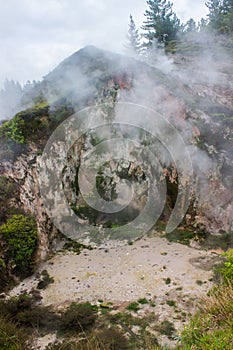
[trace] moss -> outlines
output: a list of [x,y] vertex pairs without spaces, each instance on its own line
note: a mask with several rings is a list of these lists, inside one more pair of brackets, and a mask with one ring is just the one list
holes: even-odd
[[80,254],[83,249],[85,249],[92,250],[93,248],[93,247],[85,245],[73,240],[68,238],[66,243],[64,244],[63,249],[64,250],[69,250],[75,252],[76,254]]
[[13,160],[23,153],[27,153],[30,144],[34,142],[37,146],[39,151],[41,151],[45,145],[47,140],[57,126],[65,119],[73,114],[73,110],[69,105],[65,104],[55,106],[54,105],[50,112],[50,107],[46,101],[43,101],[30,108],[20,112],[14,116],[11,120],[4,123],[0,126],[0,144],[1,148],[0,157],[3,159],[11,159]]
[[191,231],[183,229],[180,229],[178,228],[173,231],[169,233],[166,233],[165,236],[169,241],[170,242],[174,242],[181,243],[187,245],[189,245],[191,238],[192,240],[195,236],[195,233]]

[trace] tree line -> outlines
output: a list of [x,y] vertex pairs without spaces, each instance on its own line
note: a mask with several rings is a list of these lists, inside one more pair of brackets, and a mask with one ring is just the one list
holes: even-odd
[[204,31],[215,31],[216,33],[223,34],[232,35],[233,31],[233,0],[208,0],[205,4],[209,11],[206,19],[202,18],[197,24],[192,17],[186,23],[182,23],[173,10],[173,3],[166,0],[147,0],[148,9],[144,12],[145,20],[141,28],[143,32],[141,35],[138,30],[131,14],[130,16],[128,35],[128,39],[127,48],[133,53],[140,54],[148,48],[152,46],[155,40],[158,43],[162,43],[166,46],[172,41],[181,39],[188,33],[196,33]]

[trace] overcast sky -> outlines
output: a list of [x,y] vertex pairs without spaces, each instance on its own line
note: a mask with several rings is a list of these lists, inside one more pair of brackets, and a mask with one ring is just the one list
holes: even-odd
[[[16,80],[23,83],[29,80],[39,80],[56,66],[62,60],[85,45],[91,44],[114,51],[121,52],[125,44],[128,27],[129,16],[131,12],[138,28],[143,24],[145,9],[148,7],[145,0],[0,0],[0,89],[5,78]],[[201,17],[205,17],[207,12],[204,0],[173,0],[173,9],[179,18],[184,22],[191,17],[198,21]]]

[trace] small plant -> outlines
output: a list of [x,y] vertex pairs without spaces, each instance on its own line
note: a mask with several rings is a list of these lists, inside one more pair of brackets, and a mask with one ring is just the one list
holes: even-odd
[[167,283],[167,285],[171,283],[171,278],[167,277],[169,278],[164,279],[165,283],[166,285]]
[[125,308],[129,311],[133,311],[136,312],[141,309],[140,308],[140,307],[138,302],[132,302]]
[[100,331],[96,336],[100,349],[105,349],[122,350],[126,350],[130,349],[129,344],[127,339],[118,329],[111,327],[110,328],[106,328]]
[[196,280],[196,284],[200,286],[203,284],[203,281],[199,280]]
[[22,329],[19,329],[15,323],[9,319],[0,317],[0,349],[3,350],[27,350],[31,349],[28,333],[24,333],[26,332]]
[[54,282],[54,278],[49,276],[48,272],[46,271],[48,270],[43,270],[41,273],[42,280],[39,281],[37,287],[39,289],[44,289],[50,284]]
[[176,306],[176,302],[173,300],[168,300],[167,299],[166,304],[172,307],[175,307]]
[[219,271],[222,276],[223,276],[224,280],[225,281],[229,282],[233,284],[233,249],[230,249],[222,255],[228,260],[224,262],[224,267],[220,268]]
[[62,320],[61,318],[62,325],[62,329],[67,332],[82,332],[88,330],[94,326],[97,316],[97,309],[99,308],[94,307],[89,303],[82,303],[78,304],[76,303],[72,303],[68,309],[62,314]]
[[65,244],[64,243],[63,250],[67,250],[75,252],[78,256],[79,255],[83,249],[93,250],[91,249],[94,249],[90,246],[87,246],[71,239],[69,237],[67,241]]
[[167,320],[165,320],[161,322],[161,324],[156,327],[156,330],[160,332],[162,334],[166,335],[170,338],[171,338],[175,331],[174,324]]
[[34,255],[36,250],[38,237],[37,236],[37,228],[35,220],[31,216],[17,215],[13,215],[7,222],[0,227],[0,231],[3,240],[6,244],[6,248],[4,253],[5,259],[5,263],[17,274],[24,277],[33,272],[34,264]]
[[156,303],[152,301],[148,304],[152,307],[155,307],[156,305]]
[[23,130],[25,126],[25,121],[18,116],[15,116],[14,118],[4,123],[0,128],[0,137],[1,135],[3,136],[9,140],[20,144],[25,144],[26,142],[25,138],[23,134]]
[[148,304],[148,300],[145,298],[140,298],[139,300],[138,298],[138,303],[142,305]]

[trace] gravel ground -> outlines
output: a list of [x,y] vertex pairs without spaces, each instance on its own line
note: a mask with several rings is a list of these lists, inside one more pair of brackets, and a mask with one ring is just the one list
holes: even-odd
[[[199,250],[176,243],[169,243],[166,239],[158,237],[146,237],[135,242],[131,245],[117,246],[112,245],[91,250],[84,249],[79,255],[72,252],[60,252],[40,266],[40,271],[46,269],[55,281],[42,291],[43,304],[56,306],[71,301],[89,301],[94,302],[100,300],[118,302],[132,301],[146,296],[150,298],[163,296],[167,293],[182,287],[182,294],[192,295],[194,297],[199,297],[205,294],[211,286],[212,271],[210,269],[217,254],[206,251]],[[38,273],[25,280],[10,293],[17,294],[23,291],[28,291],[37,286],[38,280]],[[166,279],[171,279],[171,283],[166,283]],[[201,285],[197,284],[197,280],[202,281]]]

